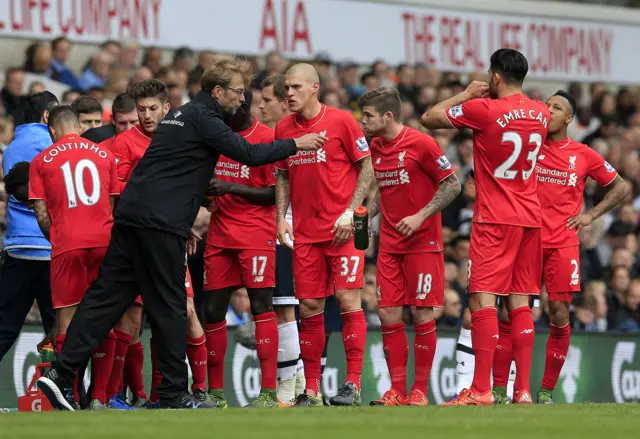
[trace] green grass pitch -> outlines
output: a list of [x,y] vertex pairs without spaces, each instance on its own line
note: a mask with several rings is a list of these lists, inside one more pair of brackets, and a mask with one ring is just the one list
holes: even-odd
[[640,404],[577,404],[548,406],[443,407],[348,408],[284,409],[265,410],[261,409],[189,410],[141,410],[133,412],[117,412],[113,411],[70,413],[66,412],[31,413],[0,413],[0,437],[4,439],[39,438],[84,439],[103,438],[242,439],[246,438],[283,439],[292,438],[355,439],[463,438],[476,439],[524,439],[531,438],[592,439],[640,438]]

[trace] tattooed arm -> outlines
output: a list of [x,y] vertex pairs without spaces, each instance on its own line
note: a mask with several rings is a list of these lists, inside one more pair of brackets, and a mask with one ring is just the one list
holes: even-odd
[[285,216],[290,203],[289,171],[278,169],[275,191],[276,217],[277,231],[278,239],[282,245],[292,248],[288,243],[286,236],[287,234],[292,241],[294,240],[292,228],[291,227],[286,220]]
[[50,234],[51,220],[48,212],[47,203],[43,200],[34,200],[33,203],[35,213],[38,224],[44,236],[48,240],[50,240]]
[[368,192],[373,180],[373,170],[371,156],[368,156],[357,162],[358,170],[358,176],[355,189],[349,208],[354,210],[362,204]]
[[404,236],[410,236],[421,227],[424,221],[442,210],[454,200],[457,195],[461,192],[461,186],[455,174],[451,174],[450,176],[441,181],[438,189],[432,200],[423,208],[417,213],[403,219],[396,225],[396,229]]
[[374,195],[369,205],[368,212],[369,210],[369,218],[373,218],[378,215],[381,211],[380,206],[380,194],[379,187],[377,181],[373,178],[372,187],[375,191]]

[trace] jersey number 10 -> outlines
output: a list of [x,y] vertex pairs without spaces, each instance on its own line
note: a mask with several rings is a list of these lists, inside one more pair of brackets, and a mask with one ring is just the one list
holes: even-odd
[[[506,161],[496,168],[494,175],[497,178],[501,179],[512,180],[516,178],[518,171],[511,169],[518,159],[522,151],[523,140],[519,133],[515,132],[504,132],[503,134],[501,143],[511,143],[513,146],[513,151]],[[538,133],[530,133],[528,144],[534,144],[536,148],[527,154],[527,160],[531,163],[531,167],[528,171],[522,170],[522,179],[527,181],[532,174],[537,160],[537,156],[542,144],[542,136]]]
[[[95,163],[88,159],[80,159],[72,172],[70,160],[66,162],[60,167],[63,173],[64,181],[68,199],[68,208],[75,208],[78,204],[78,199],[84,206],[91,206],[96,204],[100,198],[100,177],[98,169]],[[92,193],[88,195],[84,183],[84,171],[88,169],[92,182]]]

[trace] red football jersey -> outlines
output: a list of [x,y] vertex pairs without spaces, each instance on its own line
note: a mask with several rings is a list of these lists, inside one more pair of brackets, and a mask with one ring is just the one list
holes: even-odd
[[140,125],[136,125],[130,129],[114,137],[111,146],[111,150],[116,158],[118,175],[120,182],[120,191],[124,190],[124,188],[133,170],[148,148],[151,142],[151,137],[142,129]]
[[581,212],[583,201],[583,196],[587,177],[591,177],[603,186],[610,184],[618,175],[615,169],[596,152],[587,146],[568,138],[558,142],[547,141],[540,151],[536,166],[538,185],[538,195],[542,208],[542,236],[544,248],[558,248],[579,245],[579,239],[575,230],[567,229],[567,220]]
[[357,178],[357,162],[370,155],[369,146],[357,122],[351,114],[346,111],[322,105],[319,114],[311,120],[304,120],[295,113],[283,119],[276,125],[275,135],[277,139],[296,138],[309,133],[322,133],[329,139],[322,147],[315,151],[301,151],[285,160],[277,163],[275,167],[289,171],[290,189],[290,199],[292,207],[294,236],[297,243],[325,242],[333,240],[332,230],[336,221],[349,206],[355,190]]
[[380,203],[382,218],[380,233],[380,251],[391,253],[439,252],[443,250],[441,213],[436,214],[425,221],[420,228],[409,238],[402,236],[395,228],[396,224],[404,218],[417,213],[431,201],[439,187],[440,182],[454,173],[455,171],[435,140],[430,136],[405,126],[398,136],[390,142],[385,142],[379,137],[372,140],[371,149],[374,170],[380,193]]
[[[239,249],[257,249],[274,248],[276,239],[275,205],[267,206],[255,205],[240,197],[229,194],[215,198],[218,208],[211,218],[207,240],[207,244],[220,248]],[[215,177],[221,180],[258,188],[270,187],[275,185],[274,164],[255,167],[250,167],[221,155],[215,169]],[[249,129],[237,133],[254,145],[274,142],[274,131],[255,119],[253,125]]]
[[541,227],[541,210],[537,195],[537,180],[535,174],[535,166],[538,153],[547,136],[550,114],[546,104],[540,101],[534,101],[521,94],[516,94],[500,99],[474,99],[457,106],[447,109],[446,114],[452,125],[457,128],[472,128],[474,135],[474,175],[476,186],[476,197],[473,221],[479,223],[504,224],[528,227]]
[[109,195],[119,195],[119,185],[114,156],[111,152],[77,135],[68,135],[36,156],[30,165],[29,180],[29,199],[34,200],[40,199],[46,201],[51,221],[50,239],[52,246],[52,256],[78,249],[108,247],[113,219]]

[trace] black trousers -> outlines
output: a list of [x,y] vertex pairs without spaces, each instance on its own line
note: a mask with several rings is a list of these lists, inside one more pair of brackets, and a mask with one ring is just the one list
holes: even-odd
[[59,373],[68,379],[74,378],[75,370],[88,359],[93,351],[134,301],[138,293],[142,296],[152,330],[158,359],[158,366],[163,380],[156,390],[162,404],[173,405],[188,391],[187,367],[185,361],[187,324],[186,317],[185,265],[186,239],[177,235],[156,230],[138,228],[114,224],[112,231],[110,243],[97,278],[86,293],[75,314],[68,329],[64,347],[54,364]]
[[55,317],[52,307],[50,284],[50,261],[44,261],[20,259],[5,255],[5,262],[2,268],[0,280],[0,362],[11,348],[19,335],[25,320],[35,300],[37,301],[41,316],[44,330],[48,334],[54,325]]

